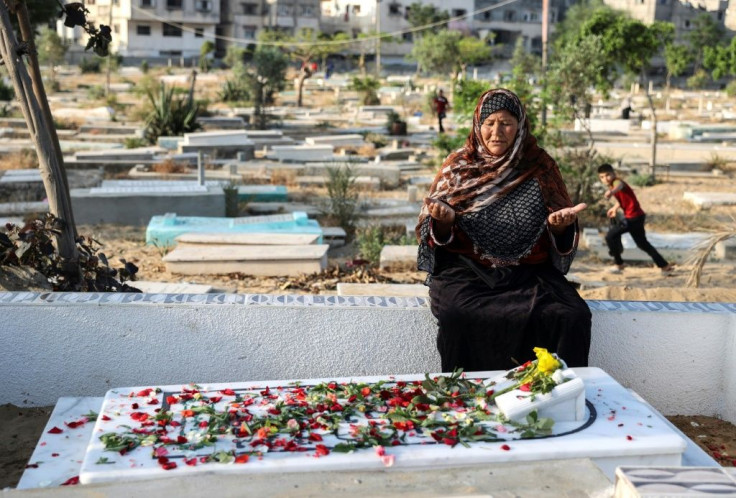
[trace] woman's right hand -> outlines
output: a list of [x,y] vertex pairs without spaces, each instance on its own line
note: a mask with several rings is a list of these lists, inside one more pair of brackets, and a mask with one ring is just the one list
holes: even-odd
[[455,210],[446,203],[437,199],[429,198],[425,198],[425,205],[426,203],[430,215],[440,227],[450,229],[454,223],[455,219]]

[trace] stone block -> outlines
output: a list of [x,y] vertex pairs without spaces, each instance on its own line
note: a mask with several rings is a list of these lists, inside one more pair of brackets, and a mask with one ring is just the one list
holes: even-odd
[[417,261],[417,255],[418,247],[415,245],[385,245],[381,251],[380,258],[380,268],[389,270],[416,269]]
[[177,247],[163,258],[169,272],[190,275],[240,273],[259,276],[294,276],[305,273],[309,274],[322,271],[327,266],[327,252],[329,245],[312,245],[280,246],[276,245],[266,246],[220,246],[214,245]]

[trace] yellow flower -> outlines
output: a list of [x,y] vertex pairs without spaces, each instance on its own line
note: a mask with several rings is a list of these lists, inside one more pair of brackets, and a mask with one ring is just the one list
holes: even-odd
[[551,354],[544,348],[534,348],[534,351],[537,356],[538,362],[537,367],[539,371],[545,374],[551,374],[556,370],[561,367],[560,362]]

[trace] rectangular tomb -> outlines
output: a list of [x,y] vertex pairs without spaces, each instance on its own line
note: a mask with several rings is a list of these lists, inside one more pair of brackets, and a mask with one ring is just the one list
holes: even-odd
[[617,465],[679,465],[687,443],[647,404],[637,398],[597,367],[572,369],[585,386],[585,412],[582,420],[557,421],[546,433],[547,422],[532,415],[521,422],[504,420],[489,399],[486,382],[500,372],[479,372],[461,376],[416,375],[254,382],[200,385],[148,386],[115,389],[108,392],[82,465],[79,481],[86,483],[216,472],[229,473],[257,473],[397,469],[426,469],[481,464],[590,458],[612,479]]

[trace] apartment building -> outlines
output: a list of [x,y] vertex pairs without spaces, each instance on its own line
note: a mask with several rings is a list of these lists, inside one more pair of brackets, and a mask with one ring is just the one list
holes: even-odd
[[695,18],[704,13],[710,14],[714,21],[726,29],[732,30],[736,29],[736,9],[729,10],[729,0],[604,0],[605,4],[613,8],[626,11],[634,18],[648,24],[658,20],[674,23],[677,39],[683,39],[684,35],[694,27],[693,22]]
[[[178,57],[190,58],[199,56],[201,44],[207,39],[213,40],[216,28],[220,22],[220,0],[86,0],[85,5],[90,12],[88,17],[95,25],[104,24],[111,26],[113,39],[111,47],[112,52],[127,57],[152,59]],[[61,25],[59,32],[63,39],[71,41],[73,45],[84,47],[86,43],[86,33],[79,28],[69,29]]]
[[246,44],[257,39],[258,33],[264,29],[277,29],[292,34],[297,30],[305,28],[320,30],[320,0],[222,0],[222,19],[220,27],[221,32],[225,37],[224,44],[233,43]]

